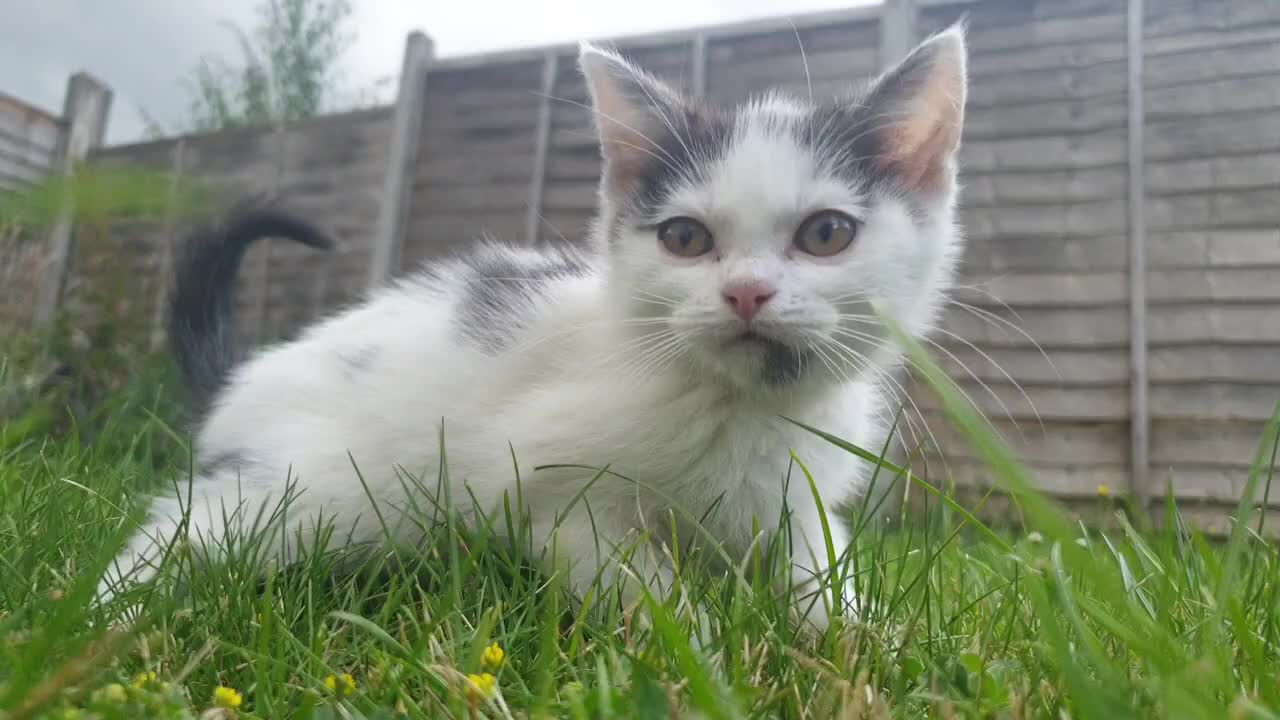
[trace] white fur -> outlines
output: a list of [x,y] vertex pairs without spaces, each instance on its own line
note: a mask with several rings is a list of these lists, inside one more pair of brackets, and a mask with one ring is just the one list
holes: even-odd
[[[456,264],[377,292],[364,304],[314,326],[296,341],[264,351],[237,369],[198,433],[195,450],[202,458],[232,453],[252,463],[195,478],[190,534],[207,542],[222,538],[223,516],[242,504],[245,518],[280,500],[288,477],[301,489],[288,515],[305,528],[319,516],[335,522],[337,538],[377,542],[384,531],[351,462],[355,463],[384,518],[411,542],[413,525],[396,525],[408,501],[398,467],[436,488],[442,422],[454,506],[469,514],[473,498],[486,510],[495,510],[515,485],[509,445],[516,453],[536,544],[549,543],[556,517],[593,476],[592,470],[533,469],[550,463],[605,467],[642,485],[606,475],[559,524],[555,542],[576,589],[583,590],[598,570],[593,548],[625,543],[640,528],[669,539],[667,497],[695,516],[722,500],[707,529],[737,558],[752,544],[752,519],[771,531],[785,502],[791,509],[797,546],[794,579],[804,586],[826,565],[820,520],[808,486],[798,471],[784,491],[793,450],[809,470],[828,509],[859,496],[868,465],[782,419],[789,416],[866,447],[878,447],[883,431],[882,374],[896,362],[893,352],[870,341],[843,340],[868,363],[823,365],[793,384],[773,388],[761,384],[755,350],[724,347],[739,325],[720,297],[721,286],[741,278],[767,279],[779,292],[759,316],[759,325],[777,338],[800,343],[844,327],[883,336],[876,326],[851,324],[833,299],[859,294],[854,310],[869,313],[868,301],[881,300],[915,333],[928,330],[960,245],[952,226],[954,184],[930,200],[927,214],[912,219],[902,198],[859,196],[781,130],[803,107],[775,98],[747,109],[730,151],[706,171],[706,181],[677,189],[661,214],[699,217],[716,236],[717,258],[690,261],[665,255],[650,231],[627,225],[617,238],[603,238],[608,222],[601,222],[593,273],[554,280],[536,300],[513,346],[496,354],[459,338],[457,320],[465,269]],[[810,211],[840,209],[864,222],[853,248],[835,258],[798,257],[787,249],[796,226]],[[137,579],[149,577],[155,537],[172,537],[183,500],[165,496],[154,503],[152,521],[119,557],[119,569]],[[373,348],[371,371],[353,374],[340,358],[362,348]],[[640,572],[659,588],[671,573],[658,554]],[[838,553],[849,544],[848,532],[837,522],[831,527]],[[601,219],[611,220],[614,204],[605,196]],[[643,355],[661,342],[669,342],[666,354]],[[602,61],[616,73],[620,59],[605,55]],[[821,626],[827,618],[820,606],[810,617]],[[682,520],[681,539],[697,535]]]

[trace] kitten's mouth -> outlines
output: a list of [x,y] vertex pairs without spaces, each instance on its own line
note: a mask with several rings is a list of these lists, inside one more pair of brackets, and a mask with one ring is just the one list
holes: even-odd
[[784,346],[785,344],[778,340],[767,336],[752,330],[746,330],[730,338],[725,344],[730,347],[739,346],[747,346],[765,349]]

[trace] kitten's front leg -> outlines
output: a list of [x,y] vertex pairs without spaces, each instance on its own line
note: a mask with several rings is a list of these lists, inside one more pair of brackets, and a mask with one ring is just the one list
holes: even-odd
[[[612,593],[620,589],[621,603],[630,612],[644,605],[645,592],[661,604],[676,588],[677,582],[670,559],[653,543],[623,522],[613,523],[597,512],[594,527],[588,518],[571,517],[562,519],[556,527],[542,536],[553,573],[564,572],[575,596],[581,600],[595,586],[597,596],[601,593]],[[698,624],[698,636],[691,638],[697,648],[711,639],[708,618],[704,608],[690,605],[690,597],[686,594],[681,597],[677,613],[692,612]],[[647,624],[647,611],[636,615],[642,625]]]
[[852,576],[845,577],[845,573],[851,573],[846,559],[852,540],[843,522],[831,514],[827,515],[830,539],[837,565],[833,573],[827,548],[827,538],[817,506],[810,501],[797,509],[793,509],[789,524],[792,550],[791,559],[791,578],[793,590],[793,605],[802,620],[812,623],[820,631],[825,632],[833,616],[846,617],[856,605],[856,587]]

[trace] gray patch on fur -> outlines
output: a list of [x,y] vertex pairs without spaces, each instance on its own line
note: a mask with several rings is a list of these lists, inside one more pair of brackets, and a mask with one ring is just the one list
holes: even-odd
[[379,348],[375,346],[366,346],[352,350],[340,352],[338,358],[342,366],[344,376],[350,380],[370,369],[379,355]]
[[764,352],[763,367],[764,382],[775,386],[791,384],[799,380],[810,363],[811,357],[808,353],[776,340],[765,338],[757,340]]
[[498,250],[491,249],[464,257],[464,285],[455,320],[459,335],[475,344],[487,353],[495,354],[509,348],[523,328],[527,327],[537,300],[545,295],[548,286],[558,280],[587,276],[591,270],[584,261],[570,252],[547,251],[535,259],[528,259]]
[[208,460],[201,463],[199,467],[201,474],[208,476],[216,475],[228,471],[239,473],[251,465],[251,462],[242,451],[225,451],[214,455]]

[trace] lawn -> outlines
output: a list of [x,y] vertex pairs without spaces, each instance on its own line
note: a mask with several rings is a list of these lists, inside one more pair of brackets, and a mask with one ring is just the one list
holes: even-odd
[[[1173,504],[1154,507],[1148,520],[1121,498],[1098,497],[1099,525],[1087,529],[1036,492],[1022,469],[942,383],[937,386],[956,423],[988,462],[1000,492],[1017,502],[1026,527],[984,525],[941,490],[945,479],[909,477],[886,465],[876,473],[879,487],[911,488],[915,511],[886,513],[871,507],[845,509],[859,536],[839,567],[854,577],[863,609],[857,619],[835,624],[822,636],[806,633],[788,617],[788,590],[767,583],[772,565],[786,558],[782,542],[763,544],[728,577],[706,568],[708,552],[679,553],[679,586],[692,604],[652,601],[639,610],[619,607],[605,587],[581,603],[516,547],[493,542],[485,528],[465,528],[438,513],[423,513],[435,529],[425,547],[387,549],[355,561],[335,543],[288,568],[256,575],[244,560],[281,538],[269,534],[236,542],[232,562],[191,570],[190,551],[177,547],[169,559],[178,579],[121,598],[145,606],[141,625],[110,628],[90,601],[97,576],[146,502],[142,493],[178,481],[188,459],[168,395],[143,382],[119,390],[91,417],[65,424],[55,437],[13,421],[0,433],[0,718],[362,718],[419,717],[715,718],[1068,717],[1270,718],[1280,716],[1280,556],[1259,531],[1269,519],[1243,505],[1230,538],[1205,538],[1185,526]],[[1249,490],[1269,494],[1279,426],[1274,419],[1260,443]],[[702,623],[714,630],[712,641],[696,647],[688,637]],[[514,510],[488,521],[520,528],[520,514]],[[847,449],[874,459],[880,449]]]

